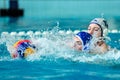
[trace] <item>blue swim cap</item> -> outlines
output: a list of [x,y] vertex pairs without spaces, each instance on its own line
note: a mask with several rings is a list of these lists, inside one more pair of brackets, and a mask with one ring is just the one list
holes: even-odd
[[85,32],[80,32],[76,34],[76,38],[77,37],[81,40],[83,48],[85,49],[85,47],[87,44],[88,43],[89,43],[92,38],[92,37],[89,33]]

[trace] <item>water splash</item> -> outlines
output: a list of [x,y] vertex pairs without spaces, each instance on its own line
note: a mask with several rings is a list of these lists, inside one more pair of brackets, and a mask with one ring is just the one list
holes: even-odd
[[[59,30],[61,29],[57,26],[58,27],[53,28],[53,30],[49,31],[38,31],[32,32],[34,31],[22,32],[10,32],[12,33],[5,32],[1,33],[0,44],[6,43],[3,45],[7,47],[7,50],[4,49],[6,52],[8,49],[9,53],[10,53],[14,51],[13,46],[13,44],[17,41],[21,39],[28,39],[32,41],[36,46],[38,49],[38,51],[34,54],[33,54],[26,58],[27,61],[39,61],[43,60],[56,61],[60,59],[67,60],[75,62],[83,62],[99,64],[111,65],[116,64],[120,64],[120,51],[115,49],[112,49],[105,54],[90,54],[78,51],[76,51],[73,49],[69,47],[68,48],[69,41],[72,41],[74,34],[80,30],[71,31],[73,30],[63,31],[65,30]],[[7,53],[3,53],[8,55],[6,56],[7,55],[3,56],[3,54],[0,58],[0,61],[12,60],[14,59],[11,59],[9,54]],[[0,47],[2,47],[1,45]]]
[[101,13],[101,18],[104,18],[104,13]]

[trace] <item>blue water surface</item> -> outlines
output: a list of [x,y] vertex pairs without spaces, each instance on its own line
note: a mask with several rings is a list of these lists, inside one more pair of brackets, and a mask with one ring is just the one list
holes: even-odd
[[[9,17],[0,17],[0,80],[120,80],[120,25],[120,8],[119,10],[120,1],[118,0],[94,0],[90,1],[86,0],[19,0],[19,8],[24,10],[24,16],[22,17],[17,18]],[[109,30],[110,30],[106,42],[111,48],[107,53],[101,55],[99,54],[90,54],[82,52],[76,51],[68,47],[66,47],[66,45],[69,41],[73,39],[74,34],[79,31],[86,30],[88,26],[90,21],[96,17],[103,17],[108,20]],[[20,40],[21,39],[29,39],[33,41],[37,46],[38,50],[35,54],[31,55],[24,59],[18,59],[20,58],[15,59],[11,58],[10,53],[14,52],[13,46],[16,41]],[[0,8],[9,8],[9,0],[0,0]]]
[[[87,29],[87,27],[89,20],[69,19],[43,19],[45,20],[37,19],[28,20],[26,19],[18,19],[17,21],[9,22],[9,18],[3,18],[5,19],[1,19],[1,21],[5,20],[3,24],[2,22],[0,28],[3,28],[0,31],[1,32],[1,36],[0,41],[1,41],[0,46],[0,79],[3,80],[9,80],[7,79],[14,80],[14,79],[19,80],[62,80],[60,79],[67,80],[88,80],[86,79],[93,80],[119,80],[120,78],[120,42],[119,37],[120,39],[120,33],[118,32],[115,33],[109,32],[108,37],[111,39],[106,42],[111,46],[112,49],[108,52],[106,54],[102,55],[97,54],[93,55],[75,51],[69,48],[66,48],[64,44],[65,44],[66,39],[71,39],[72,34],[66,32],[68,31],[76,32],[74,31],[77,30],[82,30]],[[31,39],[35,42],[37,42],[39,51],[34,55],[32,55],[25,59],[12,59],[10,56],[10,51],[12,50],[11,46],[19,39]],[[42,33],[36,36],[36,31],[40,31]],[[58,35],[59,31],[62,31],[66,33],[63,34],[59,34]],[[116,23],[119,24],[119,20],[116,19]],[[25,33],[20,35],[20,31],[21,32]],[[43,46],[42,50],[39,46]],[[32,33],[30,35],[30,32],[34,32]],[[13,35],[12,33],[17,33]],[[29,35],[27,35],[28,33],[29,31]]]

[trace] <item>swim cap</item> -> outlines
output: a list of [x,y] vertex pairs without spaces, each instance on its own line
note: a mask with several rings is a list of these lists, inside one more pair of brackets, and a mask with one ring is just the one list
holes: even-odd
[[80,39],[82,43],[83,49],[81,50],[85,50],[87,43],[89,43],[92,38],[92,37],[89,33],[85,32],[80,32],[76,34],[76,37]]
[[108,26],[107,21],[103,18],[97,18],[93,19],[90,23],[91,24],[97,24],[99,27],[100,25],[100,27],[102,31],[101,36],[106,36],[108,32]]
[[33,45],[32,45],[30,40],[21,40],[17,41],[14,45],[15,51],[17,52],[15,52],[20,58],[24,58],[31,54],[33,54],[35,52],[35,48],[37,48]]

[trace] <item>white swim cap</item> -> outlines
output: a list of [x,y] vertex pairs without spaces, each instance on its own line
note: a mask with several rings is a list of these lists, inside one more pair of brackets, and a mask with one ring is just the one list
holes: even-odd
[[93,19],[90,23],[91,24],[97,24],[99,27],[100,25],[100,27],[102,31],[101,36],[106,36],[108,32],[108,26],[107,21],[103,18],[97,18]]

